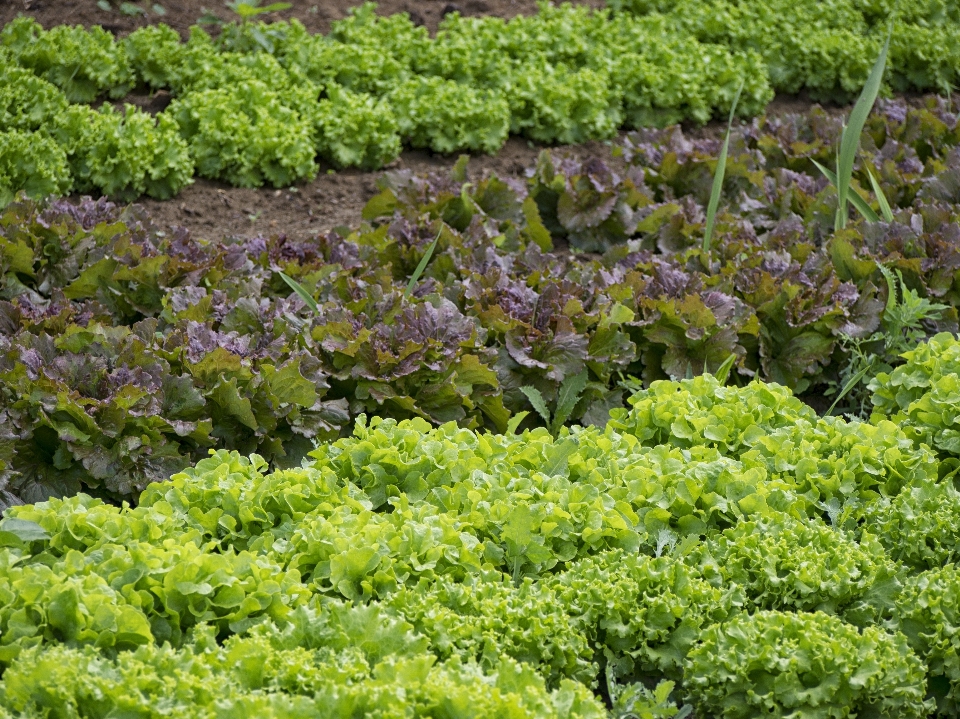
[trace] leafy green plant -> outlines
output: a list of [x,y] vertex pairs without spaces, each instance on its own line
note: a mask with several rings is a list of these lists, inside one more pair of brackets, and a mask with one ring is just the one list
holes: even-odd
[[937,705],[937,715],[946,717],[955,714],[960,703],[960,670],[957,665],[960,655],[957,628],[960,611],[957,592],[960,587],[960,574],[955,564],[947,564],[918,574],[909,578],[897,600],[897,613],[891,627],[905,634],[912,649],[927,666],[929,691]]
[[17,193],[23,191],[30,197],[37,198],[65,194],[72,186],[65,153],[55,142],[36,133],[27,133],[14,130],[0,133],[0,209],[13,202]]
[[693,708],[691,704],[678,708],[669,698],[675,686],[674,681],[660,681],[652,690],[639,683],[625,685],[611,684],[608,691],[613,702],[612,715],[618,719],[684,719],[692,714]]
[[901,355],[902,365],[894,369],[879,373],[869,383],[874,419],[888,417],[904,425],[905,430],[918,442],[926,443],[945,459],[960,457],[960,436],[955,408],[960,370],[960,341],[951,333],[940,333]]
[[288,2],[277,2],[262,6],[260,4],[261,0],[233,0],[225,3],[228,8],[239,16],[243,22],[247,22],[258,15],[286,10],[292,7],[292,4]]
[[749,615],[743,614],[726,623],[708,628],[701,636],[701,643],[692,650],[686,664],[685,687],[700,708],[717,716],[747,719],[762,711],[773,716],[844,716],[871,710],[904,717],[927,717],[931,707],[924,699],[927,688],[922,660],[910,649],[903,634],[890,634],[876,626],[860,631],[836,618],[819,612],[795,614],[763,611]]
[[554,412],[550,411],[542,394],[536,387],[526,386],[520,388],[531,404],[540,415],[553,434],[557,434],[568,419],[586,387],[589,373],[584,368],[580,373],[566,377],[560,385]]
[[887,284],[888,294],[880,328],[868,337],[843,336],[842,345],[850,358],[840,374],[839,391],[827,414],[849,395],[847,405],[850,415],[865,417],[870,413],[871,391],[867,383],[874,382],[874,376],[886,376],[900,360],[901,355],[914,347],[928,336],[927,326],[941,317],[942,312],[948,309],[947,305],[930,301],[906,285],[900,272],[895,273],[882,265],[877,265]]

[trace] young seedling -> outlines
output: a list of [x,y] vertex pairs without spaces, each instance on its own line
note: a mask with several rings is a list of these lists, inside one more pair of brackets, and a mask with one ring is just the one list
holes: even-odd
[[727,130],[719,158],[706,214],[706,224],[703,242],[703,252],[709,252],[721,193],[729,147],[730,135],[737,105],[744,86],[744,80],[740,81],[730,112]]
[[260,6],[260,0],[232,0],[234,1],[225,3],[227,7],[239,16],[244,23],[251,18],[262,14],[286,10],[292,7],[291,3],[287,2],[277,2],[264,6]]

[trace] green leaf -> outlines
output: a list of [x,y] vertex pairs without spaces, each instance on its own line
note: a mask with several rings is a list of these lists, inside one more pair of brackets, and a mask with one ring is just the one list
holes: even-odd
[[551,414],[541,393],[537,388],[530,386],[525,386],[520,388],[521,392],[527,397],[531,404],[544,420],[545,423],[549,428],[550,424]]
[[515,435],[518,427],[526,417],[530,414],[529,411],[520,411],[513,415],[508,422],[506,433],[508,435]]
[[305,303],[315,313],[319,313],[319,306],[317,302],[306,290],[302,285],[292,278],[287,275],[283,272],[279,272],[281,277]]
[[873,363],[868,363],[858,372],[848,380],[827,411],[826,415],[830,416],[837,405],[866,375],[873,367]]
[[38,523],[31,521],[8,517],[0,521],[0,530],[14,536],[24,543],[29,543],[35,541],[44,541],[50,538],[48,533]]
[[258,424],[249,399],[241,395],[237,383],[236,376],[228,380],[222,379],[217,384],[209,396],[211,400],[217,404],[224,413],[232,417],[254,431],[258,430]]
[[[873,209],[869,205],[864,198],[854,191],[849,196],[849,200],[866,219],[871,222],[879,222],[879,217]],[[837,176],[814,159],[811,160],[836,188],[838,183]],[[871,174],[871,180],[873,179]]]
[[860,137],[869,114],[878,95],[883,78],[890,41],[889,33],[882,50],[873,67],[866,83],[851,113],[848,124],[843,131],[839,151],[837,173],[838,210],[835,229],[840,229],[846,226],[846,210],[855,159],[859,147]]
[[729,146],[729,142],[735,111],[745,82],[741,78],[730,112],[727,129],[715,173],[706,215],[706,224],[703,242],[703,252],[709,252],[718,208],[721,195]]
[[722,385],[726,384],[730,372],[736,360],[736,353],[731,353],[718,368],[714,373],[714,375],[719,383]]
[[566,377],[561,384],[558,397],[557,405],[552,424],[552,433],[557,433],[570,416],[586,386],[589,371],[585,369],[578,374]]
[[410,279],[404,293],[404,298],[409,298],[419,279],[426,268],[438,243],[443,230],[443,225],[437,235],[436,238],[432,241]]
[[888,223],[892,223],[894,220],[893,212],[880,186],[878,181],[868,164],[866,170],[879,205],[884,219]]
[[545,453],[547,461],[541,468],[541,472],[548,476],[553,476],[565,471],[570,457],[578,451],[579,445],[578,441],[573,437],[568,437],[558,445],[551,445]]
[[279,370],[269,365],[264,365],[261,369],[270,388],[280,402],[288,404],[294,404],[309,408],[313,406],[317,399],[316,386],[301,375],[299,359],[288,362]]

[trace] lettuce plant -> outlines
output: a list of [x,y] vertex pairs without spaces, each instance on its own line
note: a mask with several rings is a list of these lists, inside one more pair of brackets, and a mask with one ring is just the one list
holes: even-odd
[[166,112],[175,120],[189,145],[191,155],[201,176],[224,179],[238,186],[257,187],[267,182],[275,187],[288,186],[301,179],[311,179],[316,175],[315,150],[309,122],[281,101],[281,97],[262,82],[254,81],[227,89],[204,90],[174,101]]
[[22,191],[29,197],[42,198],[51,195],[62,195],[69,191],[72,186],[65,153],[54,141],[38,133],[12,130],[7,132],[0,132],[0,209],[12,202],[17,194]]
[[905,363],[891,372],[878,374],[868,385],[872,392],[873,416],[877,419],[888,417],[903,424],[905,429],[918,442],[926,443],[944,457],[960,457],[960,432],[955,398],[960,388],[957,372],[960,367],[960,342],[953,334],[941,333],[902,355]]
[[27,68],[63,90],[70,102],[92,102],[104,95],[116,98],[122,97],[134,86],[134,77],[123,48],[116,43],[112,35],[98,25],[89,30],[79,26],[60,25],[46,31],[31,17],[19,17],[6,25],[0,33],[0,45],[8,50],[12,59],[22,67]]
[[751,615],[743,614],[728,622],[710,627],[701,634],[701,642],[690,652],[685,669],[685,687],[699,709],[720,717],[754,717],[760,712],[770,716],[849,717],[873,710],[903,717],[927,717],[931,707],[925,698],[926,686],[923,663],[911,649],[902,634],[890,634],[876,626],[860,631],[835,617],[819,612],[795,614],[762,610]]

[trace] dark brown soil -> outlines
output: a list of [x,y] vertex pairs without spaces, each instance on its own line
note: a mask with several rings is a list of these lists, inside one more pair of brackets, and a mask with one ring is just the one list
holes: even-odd
[[[5,24],[21,13],[33,17],[45,27],[62,24],[100,25],[121,37],[144,25],[163,22],[178,30],[185,38],[191,25],[208,13],[227,21],[235,17],[222,0],[139,0],[132,4],[142,9],[143,13],[128,15],[120,10],[121,0],[109,0],[112,8],[109,12],[101,9],[95,0],[0,0],[0,24]],[[536,0],[380,0],[377,12],[384,15],[407,12],[415,23],[424,25],[433,33],[444,14],[457,11],[464,15],[489,15],[508,18],[521,14],[536,13]],[[313,33],[329,32],[331,22],[345,17],[351,7],[359,5],[361,1],[321,0],[290,0],[292,7],[288,10],[262,16],[265,20],[298,19]],[[579,4],[603,8],[605,0],[580,0]],[[154,5],[161,6],[165,14],[159,15],[153,10]]]
[[[223,183],[199,178],[171,201],[140,200],[160,225],[184,225],[197,237],[216,239],[226,236],[285,233],[288,237],[300,239],[341,226],[355,227],[359,222],[361,210],[368,200],[378,192],[376,181],[384,173],[347,170],[329,174],[322,170],[313,182],[282,190],[233,188]],[[512,137],[498,154],[474,156],[468,166],[469,176],[478,179],[489,174],[505,177],[521,177],[526,169],[534,165],[541,148]],[[425,151],[406,151],[391,168],[409,169],[417,173],[450,171],[458,156],[437,156]],[[604,159],[611,159],[610,147],[599,141],[562,149],[579,158],[598,156]]]

